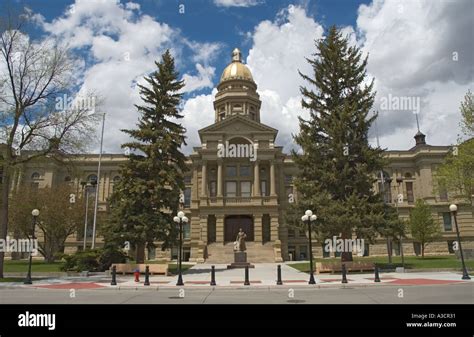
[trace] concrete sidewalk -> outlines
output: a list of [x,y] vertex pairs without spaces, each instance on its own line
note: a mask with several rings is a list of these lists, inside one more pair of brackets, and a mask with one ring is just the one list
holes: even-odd
[[[36,281],[33,285],[25,285],[21,283],[0,283],[0,287],[25,287],[29,288],[33,287],[51,289],[80,289],[113,288],[129,289],[146,288],[162,288],[171,287],[176,288],[177,276],[150,276],[150,286],[144,286],[144,275],[142,274],[139,282],[134,282],[134,275],[117,275],[117,286],[110,286],[111,277],[100,275],[88,277],[68,277]],[[474,282],[474,280],[461,280],[462,274],[455,272],[421,272],[399,273],[380,273],[381,283],[374,282],[374,273],[347,273],[348,286],[368,287],[386,285],[408,286],[413,285],[434,285],[453,284],[469,282]],[[316,285],[308,285],[309,274],[297,270],[282,262],[281,270],[283,285],[294,287],[340,287],[342,278],[340,274],[325,274],[315,275]],[[276,284],[277,276],[277,263],[255,264],[255,268],[249,268],[250,287],[282,287]],[[226,264],[216,264],[215,268],[216,288],[232,288],[249,287],[244,285],[245,275],[244,269],[228,269]],[[210,288],[211,264],[197,264],[183,273],[184,287]]]

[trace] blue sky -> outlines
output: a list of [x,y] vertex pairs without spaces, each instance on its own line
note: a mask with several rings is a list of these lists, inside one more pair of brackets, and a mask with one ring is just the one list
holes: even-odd
[[[308,115],[300,106],[299,86],[305,84],[298,75],[298,70],[308,73],[310,69],[304,58],[316,52],[313,41],[324,36],[325,29],[334,24],[341,28],[351,42],[369,56],[368,75],[375,78],[377,94],[375,109],[379,110],[380,116],[377,123],[382,147],[393,149],[408,149],[414,145],[413,136],[416,132],[415,118],[410,108],[385,108],[379,103],[388,97],[414,99],[420,102],[419,118],[422,131],[426,134],[428,143],[443,145],[455,143],[459,129],[459,104],[468,88],[472,90],[474,60],[472,11],[474,2],[467,0],[387,0],[329,0],[295,1],[260,0],[175,0],[111,1],[107,0],[61,1],[18,0],[11,3],[18,7],[27,6],[35,13],[36,25],[29,32],[32,38],[54,37],[69,45],[77,61],[74,77],[76,87],[83,92],[87,90],[100,93],[105,100],[104,109],[107,113],[105,150],[109,152],[120,152],[120,144],[127,140],[120,128],[128,128],[136,122],[138,115],[132,105],[140,101],[135,84],[155,68],[153,63],[167,47],[171,49],[176,59],[178,70],[187,83],[184,107],[184,123],[188,131],[188,153],[199,144],[197,130],[213,123],[212,101],[221,72],[229,62],[232,49],[238,46],[257,83],[262,102],[262,122],[281,130],[276,142],[288,150],[292,143],[290,134],[298,132],[297,117]],[[184,14],[179,11],[184,4]]]

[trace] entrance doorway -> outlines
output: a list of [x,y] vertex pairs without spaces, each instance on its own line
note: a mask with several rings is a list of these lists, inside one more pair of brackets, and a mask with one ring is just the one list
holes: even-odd
[[254,241],[254,232],[253,217],[248,215],[233,215],[225,217],[224,232],[224,242],[233,242],[236,238],[240,228],[247,234],[246,241]]
[[207,238],[208,244],[216,242],[216,219],[214,215],[210,215],[208,216],[207,229]]

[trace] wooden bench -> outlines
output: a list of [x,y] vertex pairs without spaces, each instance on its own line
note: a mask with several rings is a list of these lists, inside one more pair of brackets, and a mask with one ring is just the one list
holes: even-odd
[[[338,262],[337,263],[325,262],[316,262],[316,272],[317,274],[326,272],[331,273],[338,272],[342,272],[342,263]],[[355,262],[346,262],[344,263],[346,267],[346,271],[361,271],[359,272],[368,271],[374,271],[375,268],[373,263],[369,262],[363,262],[357,261]]]
[[110,271],[111,271],[113,266],[116,266],[116,271],[119,275],[120,272],[123,276],[124,275],[128,273],[134,273],[136,269],[138,269],[140,273],[145,273],[146,266],[149,266],[149,269],[150,275],[163,275],[167,276],[169,273],[168,268],[168,264],[112,264]]

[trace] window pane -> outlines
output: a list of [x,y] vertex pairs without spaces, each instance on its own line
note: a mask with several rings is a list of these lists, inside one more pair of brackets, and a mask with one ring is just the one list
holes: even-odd
[[236,182],[226,182],[226,196],[229,197],[236,197]]
[[191,188],[185,188],[184,195],[184,206],[187,208],[189,208],[191,204]]
[[226,166],[226,176],[231,177],[233,177],[237,175],[237,171],[236,166]]
[[211,181],[209,185],[210,195],[211,197],[215,197],[216,195],[216,181]]
[[244,181],[240,183],[241,189],[241,196],[244,197],[250,197],[251,195],[251,182],[247,181]]
[[413,183],[411,182],[406,182],[407,197],[407,201],[410,203],[414,202],[413,185]]
[[240,176],[245,177],[249,177],[250,175],[250,166],[240,166]]
[[187,223],[183,225],[183,238],[185,239],[189,239],[190,237],[190,223]]
[[267,196],[267,188],[266,181],[262,180],[264,181],[261,181],[261,195],[263,196]]
[[447,212],[444,212],[443,215],[443,219],[444,231],[452,231],[452,222],[451,213]]

